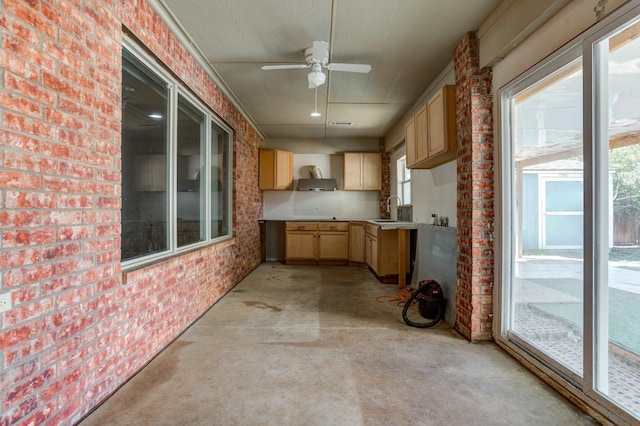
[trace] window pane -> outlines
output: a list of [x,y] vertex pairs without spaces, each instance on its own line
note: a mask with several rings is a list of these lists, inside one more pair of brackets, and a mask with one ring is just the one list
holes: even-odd
[[546,195],[545,199],[546,211],[551,212],[582,211],[583,207],[583,186],[582,181],[561,181],[555,180],[546,182],[545,195]]
[[205,232],[204,185],[205,180],[200,178],[201,174],[204,170],[204,162],[205,118],[204,114],[191,105],[187,100],[180,95],[178,105],[177,145],[177,246],[179,247],[206,240]]
[[412,201],[411,200],[411,186],[410,182],[406,182],[402,184],[402,197],[405,205],[410,205]]
[[230,145],[229,134],[216,124],[212,122],[211,131],[211,238],[227,235],[229,232],[229,219],[228,215],[230,183],[229,150]]
[[398,159],[396,164],[397,170],[398,193],[402,198],[402,205],[410,205],[412,201],[411,200],[411,187],[410,183],[411,177],[411,170],[406,168],[406,156],[402,156],[402,157]]
[[167,148],[167,131],[168,91],[164,82],[125,50],[123,54],[122,91],[122,238],[121,256],[124,261],[167,250],[168,246],[167,219],[169,210],[167,192],[168,169]]
[[598,70],[602,70],[596,77],[597,86],[596,95],[601,113],[597,118],[596,126],[600,129],[598,143],[603,148],[600,152],[609,157],[600,171],[601,186],[595,195],[604,219],[598,223],[599,228],[598,237],[600,250],[595,256],[600,259],[596,298],[596,389],[636,416],[640,417],[640,311],[640,207],[640,69],[638,65],[640,61],[640,22],[636,21],[603,41],[597,47]]
[[579,58],[542,79],[538,80],[510,98],[510,134],[512,150],[511,169],[512,191],[508,206],[513,215],[509,287],[510,299],[507,321],[509,335],[520,340],[534,353],[542,353],[570,376],[581,376],[583,371],[583,261],[582,196],[583,192],[582,125],[582,64]]

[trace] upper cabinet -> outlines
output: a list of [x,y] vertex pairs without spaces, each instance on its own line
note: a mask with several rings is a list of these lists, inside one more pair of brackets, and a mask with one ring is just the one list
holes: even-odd
[[452,160],[457,157],[455,86],[451,85],[444,85],[416,114],[405,125],[405,139],[407,167],[417,169],[429,169],[440,165]]
[[293,186],[293,154],[290,152],[272,149],[260,149],[259,178],[259,189],[264,190],[292,190]]
[[135,191],[144,191],[159,192],[166,191],[167,175],[167,156],[159,153],[154,155],[135,155],[134,180]]
[[364,153],[344,153],[344,190],[369,190],[376,191],[381,190],[381,164],[382,158],[380,152],[368,152]]

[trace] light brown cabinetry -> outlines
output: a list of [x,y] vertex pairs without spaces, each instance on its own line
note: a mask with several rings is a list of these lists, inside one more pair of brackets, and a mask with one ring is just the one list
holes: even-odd
[[153,155],[141,155],[135,156],[134,179],[134,186],[136,191],[165,191],[167,178],[167,159],[166,155],[157,154]]
[[345,263],[348,259],[349,240],[348,227],[348,222],[318,222],[318,254],[317,258],[319,263],[333,263],[331,262]]
[[415,159],[416,163],[420,163],[426,160],[429,156],[428,139],[428,124],[427,105],[425,105],[415,114],[415,139],[416,143],[415,148]]
[[344,190],[381,190],[381,154],[377,152],[370,152],[366,153],[344,153]]
[[272,149],[260,149],[259,178],[259,189],[264,190],[292,190],[293,186],[293,154],[290,152]]
[[416,138],[415,121],[415,117],[411,117],[405,125],[405,146],[406,164],[408,168],[416,163]]
[[445,85],[427,102],[405,126],[405,142],[408,168],[423,169],[428,169],[438,166],[454,159],[457,155],[456,124],[455,85]]
[[[378,278],[386,282],[392,282],[397,279],[398,269],[399,250],[398,241],[398,230],[394,229],[382,229],[378,226],[367,222],[366,227],[366,239],[365,244],[366,250],[366,262],[371,269],[375,272]],[[407,257],[405,267],[409,263]],[[409,248],[407,243],[405,250]]]
[[349,261],[358,264],[366,264],[366,237],[365,222],[349,222]]
[[286,222],[286,264],[348,264],[349,239],[349,222]]

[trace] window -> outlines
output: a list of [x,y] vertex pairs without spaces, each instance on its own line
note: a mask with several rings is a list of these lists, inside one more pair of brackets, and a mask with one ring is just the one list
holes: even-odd
[[122,260],[127,266],[139,264],[169,256],[187,248],[205,244],[230,235],[231,203],[231,173],[230,166],[232,137],[230,129],[177,81],[132,45],[127,45],[123,51],[122,90]]
[[507,212],[503,220],[501,245],[502,283],[500,339],[563,378],[590,399],[628,423],[637,422],[640,416],[640,249],[638,245],[640,229],[640,67],[640,6],[619,12],[609,23],[604,22],[575,43],[574,47],[557,54],[505,88],[502,93],[504,149],[502,155],[503,210]]
[[400,194],[401,198],[403,201],[403,205],[411,205],[411,170],[406,168],[406,155],[397,160],[397,177],[398,187],[397,194]]

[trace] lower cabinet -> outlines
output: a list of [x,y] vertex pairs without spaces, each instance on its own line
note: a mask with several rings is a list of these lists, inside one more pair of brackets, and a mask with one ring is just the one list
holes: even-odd
[[366,231],[364,222],[349,222],[349,262],[354,264],[365,265],[366,263]]
[[[379,226],[367,223],[366,228],[365,255],[367,264],[375,273],[382,282],[397,282],[398,266],[398,230],[394,229],[381,229]],[[407,257],[407,267],[409,266],[408,255]],[[408,241],[406,249],[408,253],[409,247],[408,248]]]
[[349,249],[349,222],[286,222],[286,264],[330,264],[343,265],[348,263]]

